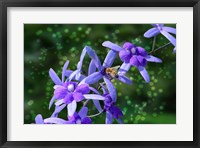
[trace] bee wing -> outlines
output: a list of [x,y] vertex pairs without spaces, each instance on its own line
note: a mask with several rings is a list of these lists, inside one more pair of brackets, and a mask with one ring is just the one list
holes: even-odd
[[109,74],[113,79],[116,75],[114,73],[111,73]]
[[117,72],[120,67],[120,65],[112,67],[112,69],[116,71]]

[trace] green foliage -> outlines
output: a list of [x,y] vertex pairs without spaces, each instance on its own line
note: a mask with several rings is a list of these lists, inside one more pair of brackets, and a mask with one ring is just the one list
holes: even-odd
[[[55,108],[48,109],[48,104],[53,94],[53,83],[49,77],[48,72],[52,67],[61,78],[61,73],[62,67],[66,60],[70,61],[69,69],[75,70],[82,50],[85,45],[91,46],[97,53],[102,62],[108,50],[101,45],[103,41],[109,40],[120,45],[127,41],[143,47],[149,52],[151,51],[153,38],[148,39],[143,37],[145,31],[152,27],[150,24],[143,25],[139,24],[88,24],[90,25],[82,24],[25,24],[24,27],[24,78],[24,124],[33,123],[36,115],[41,113],[45,119],[50,116],[54,109]],[[123,122],[128,124],[145,123],[176,123],[176,56],[173,52],[173,46],[170,45],[152,54],[162,59],[164,63],[148,63],[147,69],[151,78],[151,82],[148,85],[143,79],[136,68],[132,67],[127,76],[133,80],[134,84],[130,86],[115,80],[114,81],[118,94],[117,106],[121,108],[124,115]],[[165,45],[169,41],[161,35],[158,35],[155,48]],[[105,119],[105,113],[97,117],[94,117],[94,123],[104,123]],[[89,115],[97,113],[91,101],[89,104]],[[87,72],[87,66],[89,63],[89,58],[86,58],[83,69]],[[122,61],[118,58],[113,65],[121,65]],[[60,117],[67,118],[67,112],[63,111]],[[175,27],[175,25],[168,25]]]

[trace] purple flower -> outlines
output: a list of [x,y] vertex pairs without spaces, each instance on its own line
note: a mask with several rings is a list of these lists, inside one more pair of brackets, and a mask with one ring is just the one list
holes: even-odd
[[[116,51],[112,50],[110,50],[106,56],[105,60],[104,61],[102,66],[101,63],[97,55],[96,54],[90,47],[86,46],[85,49],[92,60],[93,64],[90,65],[89,69],[93,69],[94,69],[93,73],[84,79],[83,80],[82,82],[85,82],[89,84],[93,84],[97,82],[101,79],[103,78],[105,82],[105,79],[110,79],[110,75],[106,73],[106,68],[111,68],[114,61],[116,57],[117,53]],[[117,77],[114,77],[117,79],[125,83],[130,84],[132,83],[130,79],[125,76],[118,73]],[[95,72],[96,69],[99,71]],[[96,66],[96,68],[95,68],[94,66]],[[92,65],[92,68],[91,67]]]
[[[67,105],[68,111],[71,114],[69,115],[73,115],[76,110],[77,105],[76,102],[79,102],[83,100],[84,99],[88,99],[103,100],[104,98],[99,95],[93,94],[88,94],[90,91],[89,86],[87,83],[83,83],[79,85],[78,84],[77,82],[68,81],[64,81],[65,76],[65,72],[69,63],[68,60],[63,67],[62,78],[62,82],[57,75],[53,70],[54,69],[50,69],[49,74],[51,78],[56,85],[54,87],[54,95],[50,102],[49,107],[49,109],[57,98],[59,100],[54,104],[57,106],[59,106],[63,104]],[[70,80],[74,78],[75,76],[73,72],[69,77]],[[59,113],[58,111],[57,115]],[[72,75],[74,76],[71,76]]]
[[42,115],[38,114],[35,119],[35,123],[38,124],[91,124],[92,122],[92,120],[88,117],[87,116],[88,109],[87,107],[83,107],[79,112],[79,113],[74,112],[74,114],[70,116],[68,114],[68,121],[62,119],[57,117],[52,117],[44,119],[43,119]]
[[42,115],[38,114],[35,119],[35,123],[38,124],[70,124],[70,122],[56,117],[52,117],[44,119],[43,119]]
[[78,86],[76,82],[67,82],[62,85],[55,85],[54,88],[55,89],[54,94],[55,98],[59,99],[58,100],[55,104],[57,106],[59,106],[63,104],[66,104],[68,109],[68,113],[70,116],[73,115],[76,110],[77,104],[77,102],[79,102],[83,100],[84,99],[89,99],[104,100],[104,98],[102,96],[94,94],[88,94],[90,91],[89,85],[85,83]]
[[[56,85],[60,85],[62,86],[66,81],[70,79],[71,80],[76,78],[74,77],[78,74],[77,70],[76,72],[69,70],[67,70],[68,64],[69,66],[69,61],[67,60],[63,67],[62,72],[62,82],[60,79],[53,69],[51,68],[50,67],[49,74],[49,75],[52,80],[55,84]],[[49,109],[50,109],[56,98],[57,97],[53,96],[49,104]],[[79,75],[81,76],[77,79],[75,80],[80,81],[84,78],[86,77],[82,75]],[[68,78],[65,82],[65,76],[69,77]]]
[[44,122],[43,118],[41,114],[38,114],[35,118],[35,123],[38,124],[44,124]]
[[78,86],[77,87],[77,82],[66,82],[62,85],[55,85],[54,87],[55,91],[54,89],[54,94],[55,98],[59,99],[57,100],[63,99],[63,101],[65,104],[69,104],[73,101],[76,100],[76,102],[79,102],[83,100],[84,98],[84,96],[83,95],[88,93],[90,92],[89,85],[85,83],[86,84],[82,84]]
[[68,119],[70,123],[71,121],[71,124],[91,124],[92,122],[91,118],[87,117],[88,108],[87,107],[83,107],[79,112],[80,113],[76,113],[76,111],[72,116],[68,115]]
[[153,28],[150,29],[144,33],[144,37],[149,38],[156,36],[161,33],[163,35],[175,46],[174,51],[175,53],[176,51],[176,41],[175,37],[174,37],[169,33],[176,34],[176,29],[171,27],[164,26],[164,24],[152,24]]
[[148,55],[144,48],[137,46],[129,42],[124,43],[123,47],[121,47],[109,41],[105,41],[102,45],[111,49],[116,52],[119,52],[119,56],[122,61],[124,62],[121,66],[119,70],[119,74],[123,75],[129,70],[131,66],[136,66],[140,73],[143,77],[146,82],[149,82],[150,80],[148,73],[145,68],[147,64],[147,62],[152,62],[161,63],[162,61],[162,60],[158,58],[151,55]]
[[117,120],[119,123],[123,123],[122,122],[120,118],[121,117],[123,117],[123,113],[122,112],[119,108],[115,106],[115,102],[113,102],[112,96],[111,96],[109,91],[107,91],[105,87],[102,85],[101,84],[103,91],[104,94],[102,95],[105,97],[104,102],[104,110],[106,113],[106,124],[111,124],[113,122],[113,118]]
[[[110,91],[113,96],[112,98],[115,100],[113,100],[115,103],[116,99],[116,95],[115,96],[112,94],[116,94],[115,90],[114,86],[110,80],[110,76],[106,74],[105,69],[111,67],[115,59],[117,52],[116,52],[112,50],[109,51],[103,63],[103,65],[101,65],[101,63],[97,55],[96,54],[90,47],[87,46],[83,49],[85,49],[92,60],[92,65],[91,63],[89,69],[93,70],[92,74],[91,74],[87,77],[83,79],[80,83],[80,84],[85,83],[89,84],[93,84],[97,82],[101,79],[103,78],[104,82],[105,82],[107,87]],[[128,84],[132,81],[123,75],[119,75],[117,79],[124,82]],[[96,67],[98,71],[94,72],[96,69]]]

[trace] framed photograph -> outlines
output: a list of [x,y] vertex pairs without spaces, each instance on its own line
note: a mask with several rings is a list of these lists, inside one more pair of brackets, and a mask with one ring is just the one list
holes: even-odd
[[0,138],[0,147],[7,147],[83,147],[116,147],[195,147],[200,147],[199,126],[199,85],[200,47],[198,42],[200,33],[200,2],[196,0],[165,0],[161,1],[155,0],[142,0],[138,1],[134,0],[117,1],[67,0],[30,0],[26,1],[20,0],[3,0],[0,4],[1,15],[0,32],[1,36],[0,43],[1,83],[0,96]]

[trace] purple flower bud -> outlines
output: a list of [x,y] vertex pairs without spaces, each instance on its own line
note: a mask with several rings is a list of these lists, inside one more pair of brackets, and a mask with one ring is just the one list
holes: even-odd
[[135,48],[135,45],[129,42],[126,42],[125,44],[124,42],[123,49],[129,50],[130,51],[134,46]]

